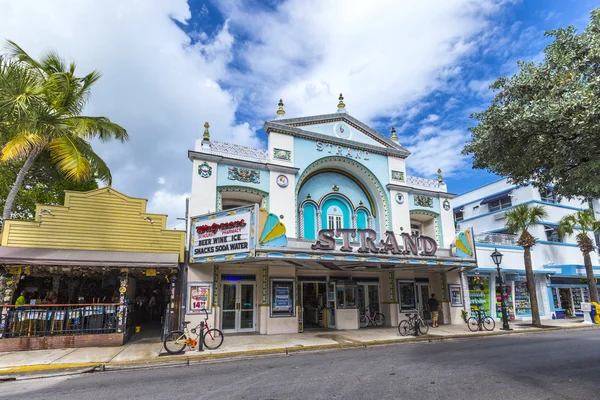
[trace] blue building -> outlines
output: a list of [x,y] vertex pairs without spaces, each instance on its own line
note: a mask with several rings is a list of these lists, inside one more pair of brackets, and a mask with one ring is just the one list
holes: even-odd
[[[484,308],[499,318],[500,305],[498,301],[496,269],[489,255],[496,248],[503,253],[502,274],[506,280],[509,292],[509,311],[516,320],[531,320],[531,308],[529,296],[527,291],[522,248],[517,245],[518,236],[508,234],[505,225],[505,213],[520,204],[541,205],[549,216],[539,224],[530,227],[529,232],[538,239],[531,253],[541,319],[582,316],[581,303],[590,301],[583,256],[574,236],[561,237],[558,230],[558,223],[562,217],[583,210],[592,209],[596,215],[600,212],[600,203],[596,200],[559,198],[550,188],[541,191],[530,185],[519,187],[509,184],[505,178],[455,197],[453,210],[458,230],[473,228],[478,258],[478,268],[469,272],[468,280],[472,289],[466,301],[471,301],[470,308]],[[595,277],[600,277],[600,264],[597,253],[591,253]],[[588,232],[597,247],[599,240],[598,233]]]
[[192,192],[189,204],[189,252],[187,318],[193,320],[202,307],[211,310],[211,323],[225,331],[258,332],[262,334],[293,333],[314,327],[337,329],[358,329],[360,315],[368,310],[377,310],[385,315],[387,326],[397,325],[407,312],[422,310],[433,292],[442,303],[441,323],[461,323],[460,312],[464,306],[463,294],[467,291],[466,271],[475,267],[475,254],[470,230],[456,236],[451,201],[454,195],[449,193],[439,170],[437,180],[409,176],[405,170],[411,154],[399,144],[393,127],[389,136],[378,132],[350,115],[340,94],[337,113],[287,119],[281,100],[276,119],[264,123],[268,137],[268,149],[259,149],[211,140],[209,124],[189,155],[193,169]]

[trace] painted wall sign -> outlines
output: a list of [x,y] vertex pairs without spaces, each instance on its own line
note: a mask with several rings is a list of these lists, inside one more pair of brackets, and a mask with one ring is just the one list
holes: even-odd
[[370,155],[369,152],[360,150],[353,149],[337,145],[333,145],[328,143],[316,142],[316,151],[324,151],[330,154],[340,155],[352,158],[357,159],[369,160]]
[[[410,255],[434,256],[438,250],[437,243],[433,238],[421,235],[417,237],[407,233],[401,233],[403,244],[403,249],[400,248],[395,235],[392,231],[385,231],[385,240],[381,240],[376,244],[376,232],[372,229],[338,229],[335,231],[332,229],[326,229],[318,231],[318,238],[315,243],[311,245],[311,249],[316,250],[335,250],[336,246],[336,238],[342,238],[342,245],[339,251],[352,252],[353,248],[350,244],[350,238],[356,239],[358,236],[360,245],[356,250],[360,253],[364,253]],[[419,252],[419,247],[423,250]]]
[[192,232],[194,236],[191,246],[191,251],[192,257],[205,257],[217,255],[232,254],[250,251],[250,228],[251,214],[248,210],[247,212],[224,216],[208,220],[198,221],[192,223]]

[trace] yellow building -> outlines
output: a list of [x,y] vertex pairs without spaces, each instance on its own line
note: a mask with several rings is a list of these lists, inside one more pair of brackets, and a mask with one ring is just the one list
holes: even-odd
[[[2,338],[39,336],[41,330],[52,329],[52,333],[103,333],[110,332],[126,336],[129,327],[141,326],[141,334],[155,331],[158,335],[161,317],[178,308],[177,284],[180,264],[184,258],[184,231],[166,230],[167,215],[146,213],[147,200],[127,196],[111,188],[102,188],[87,192],[66,192],[64,205],[37,205],[35,221],[6,220],[0,239],[0,291],[0,299],[5,306],[0,331]],[[86,312],[85,307],[102,311],[102,321],[98,318],[86,325],[83,318],[67,322],[70,311],[64,315],[63,326],[52,316],[51,327],[39,318],[24,328],[17,319],[34,315],[33,311],[46,312],[63,309]],[[13,304],[25,292],[26,305],[17,307]],[[107,311],[118,310],[113,317]],[[172,312],[172,320],[176,320],[177,313]],[[62,317],[64,313],[54,312]]]

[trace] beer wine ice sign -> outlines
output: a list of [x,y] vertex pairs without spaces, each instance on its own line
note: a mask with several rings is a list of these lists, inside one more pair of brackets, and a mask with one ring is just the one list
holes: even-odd
[[311,245],[311,249],[316,250],[335,250],[336,244],[336,238],[342,238],[342,245],[339,251],[352,252],[354,247],[350,246],[351,238],[354,243],[358,237],[360,246],[357,248],[357,252],[364,253],[407,255],[411,254],[415,255],[430,256],[434,256],[437,251],[437,243],[433,238],[426,236],[414,236],[407,233],[402,233],[403,247],[401,250],[393,231],[385,231],[385,240],[376,241],[376,232],[371,229],[338,229],[334,231],[333,229],[325,229],[318,232],[318,238],[315,243]]
[[193,226],[193,231],[195,235],[194,241],[192,245],[192,253],[194,257],[202,257],[219,255],[224,254],[232,254],[250,251],[250,213],[239,213],[209,220],[205,220],[197,223]]

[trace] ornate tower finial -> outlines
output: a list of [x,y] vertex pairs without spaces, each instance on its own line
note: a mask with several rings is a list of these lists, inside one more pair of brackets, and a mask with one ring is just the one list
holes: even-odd
[[437,174],[438,172],[438,183],[441,184],[443,182],[442,171],[441,169],[438,169]]
[[391,130],[391,140],[395,142],[399,139],[398,138],[396,134],[396,130],[395,127],[392,127]]
[[345,107],[344,98],[342,94],[343,93],[340,93],[339,98],[338,108],[338,112],[346,112]]
[[210,126],[208,122],[205,122],[204,127],[205,128],[203,136],[203,140],[206,141],[210,141],[210,135],[209,130]]
[[284,104],[282,100],[283,99],[280,99],[278,105],[278,109],[276,113],[277,113],[277,118],[283,118],[284,114],[285,116]]

